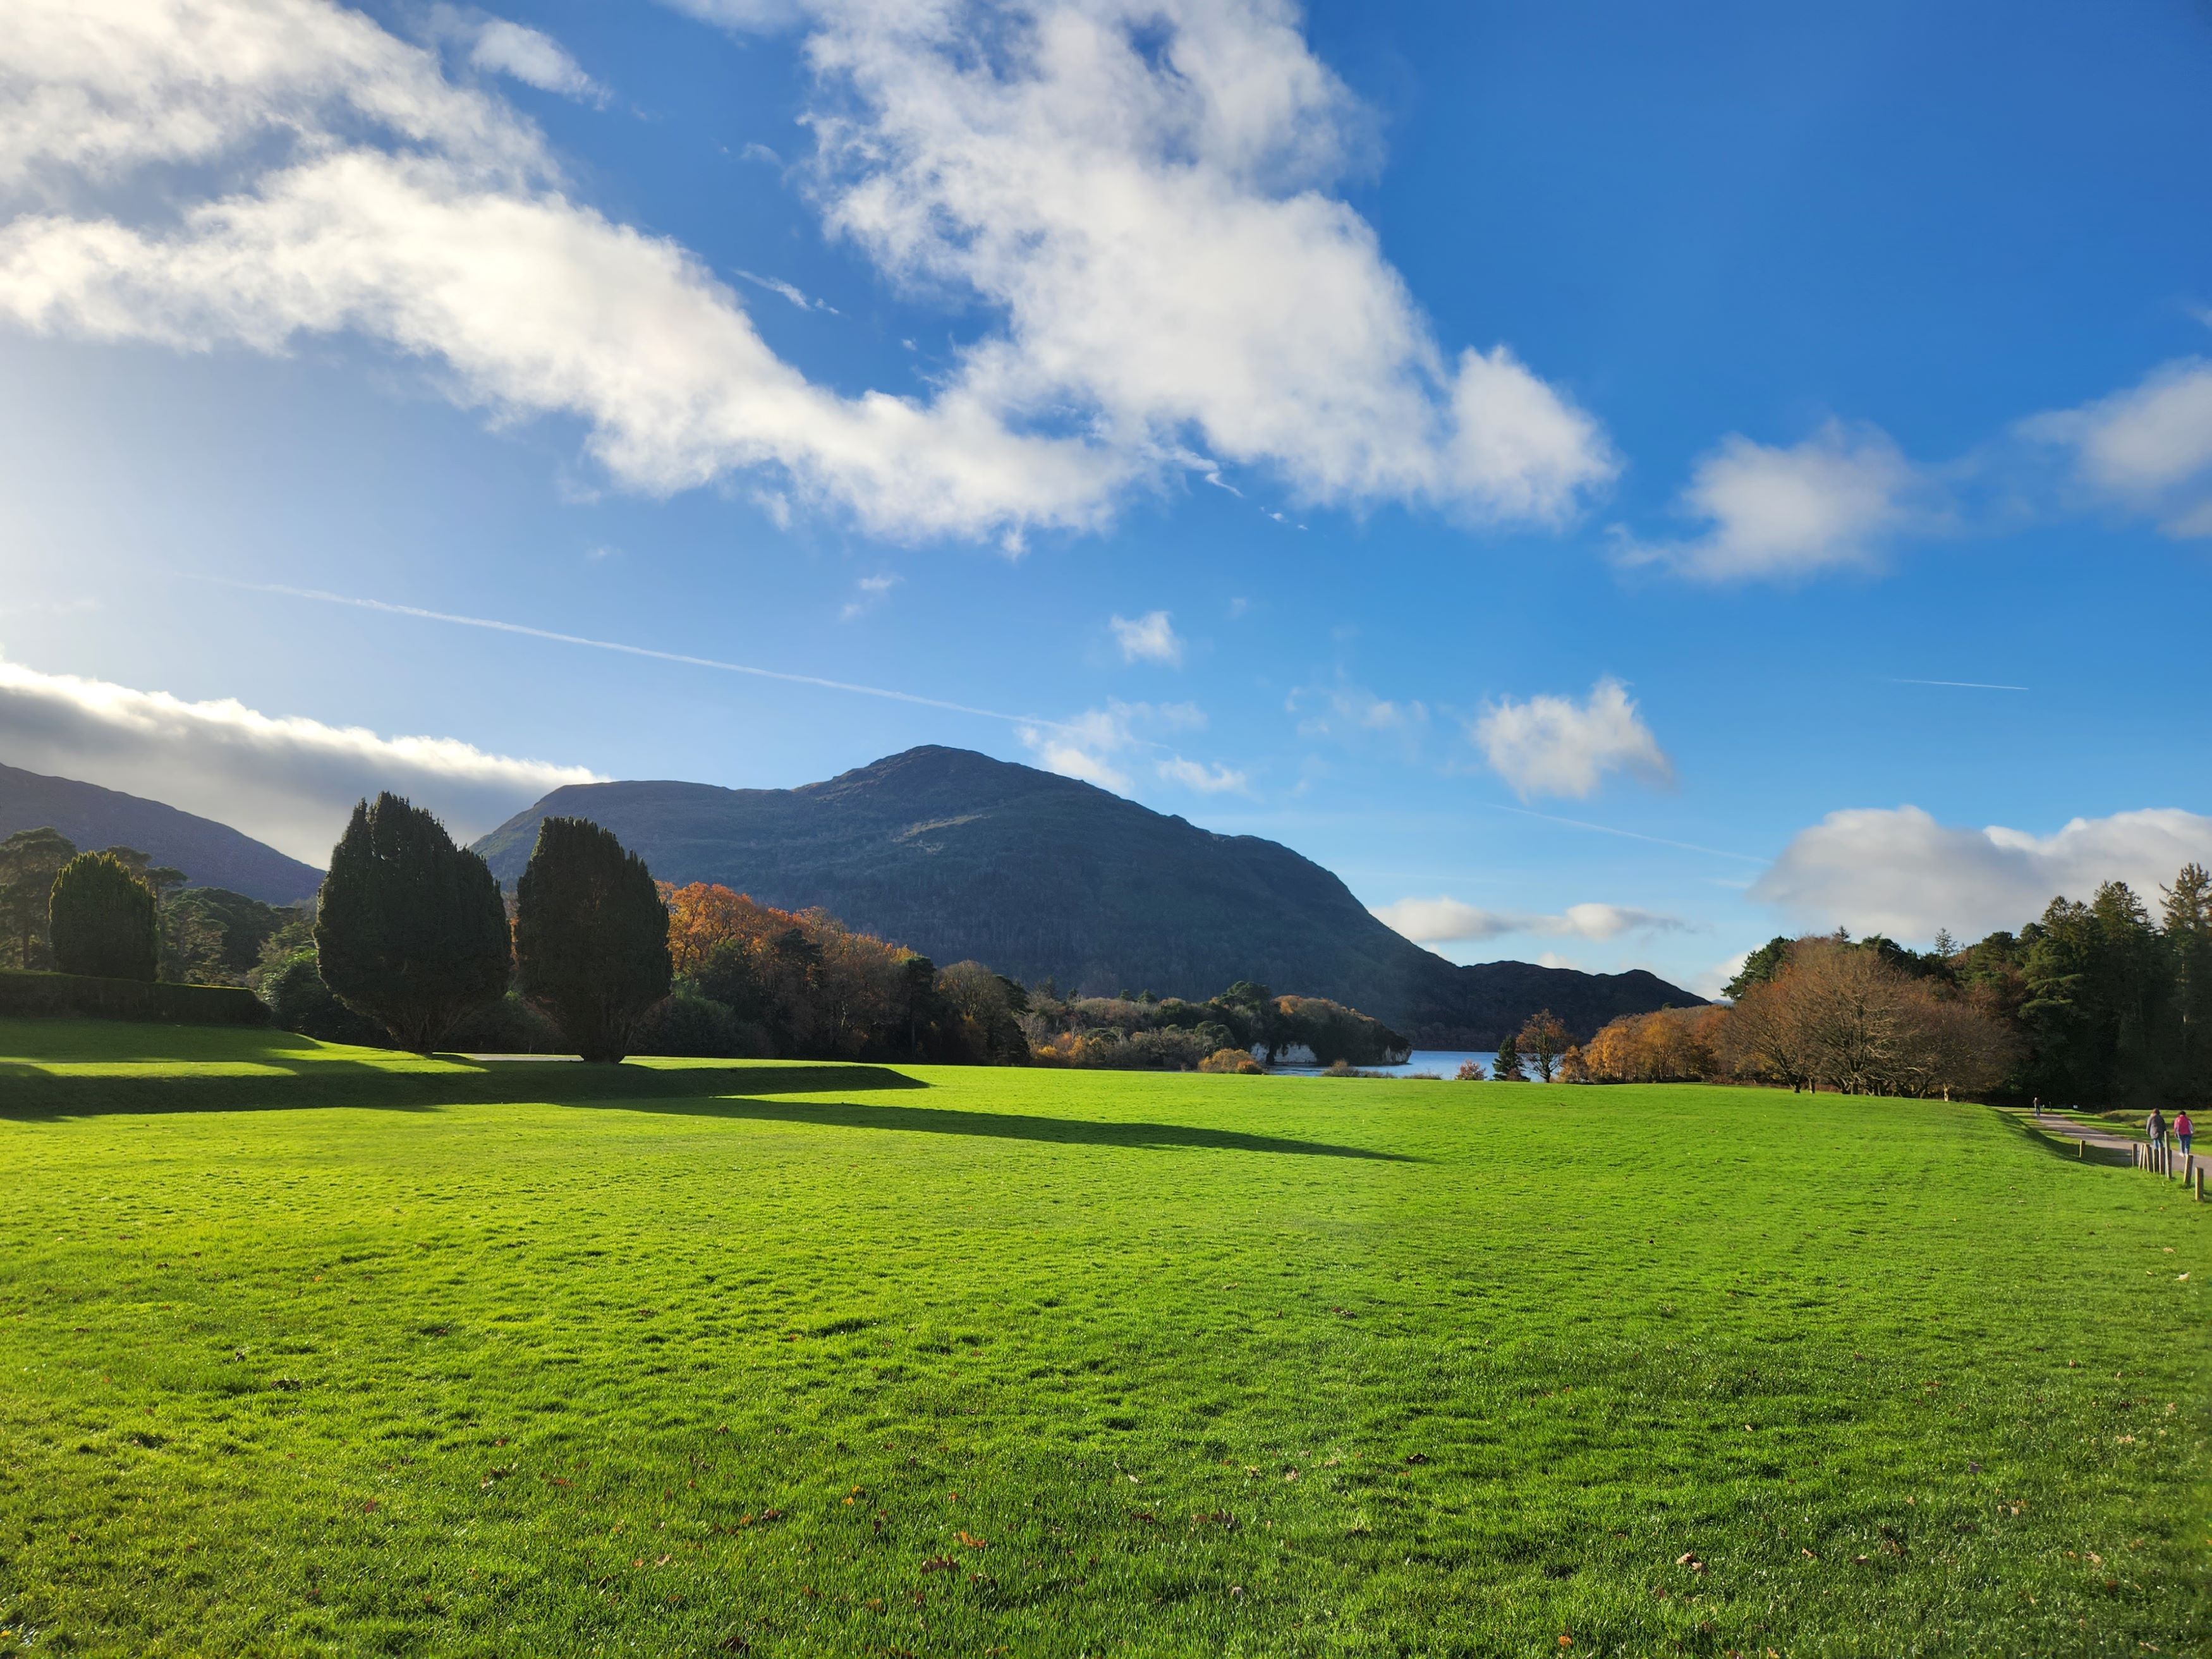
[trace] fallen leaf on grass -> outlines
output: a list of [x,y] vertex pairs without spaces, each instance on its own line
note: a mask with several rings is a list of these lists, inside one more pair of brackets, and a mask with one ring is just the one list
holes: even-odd
[[956,1533],[957,1540],[963,1546],[970,1549],[981,1551],[988,1547],[988,1542],[985,1539],[972,1535],[963,1528]]
[[1407,1455],[1403,1461],[1407,1465],[1425,1465],[1430,1463],[1431,1460],[1425,1453],[1415,1452]]
[[1706,1564],[1689,1551],[1678,1557],[1675,1565],[1686,1567],[1692,1573],[1702,1574],[1707,1571]]
[[951,1557],[939,1555],[925,1559],[919,1569],[924,1573],[954,1571],[957,1571],[957,1564]]

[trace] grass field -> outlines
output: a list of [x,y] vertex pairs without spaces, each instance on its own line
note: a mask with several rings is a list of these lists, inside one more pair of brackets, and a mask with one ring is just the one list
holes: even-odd
[[2168,1655],[2212,1651],[2212,1347],[2205,1321],[2212,1212],[2148,1176],[2063,1158],[1982,1108],[1680,1086],[1617,1089],[851,1066],[624,1067],[417,1062],[263,1033],[0,1022],[0,1651],[140,1654],[863,1655],[1295,1654]]

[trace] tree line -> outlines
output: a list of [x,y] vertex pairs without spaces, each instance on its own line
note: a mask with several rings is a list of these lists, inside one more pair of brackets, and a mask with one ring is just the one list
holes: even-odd
[[1303,1048],[1319,1064],[1372,1065],[1402,1061],[1411,1048],[1407,1040],[1379,1021],[1328,999],[1278,994],[1264,984],[1242,981],[1203,1002],[1141,993],[1111,997],[1061,999],[1049,979],[1030,992],[1018,1017],[1032,1063],[1075,1068],[1253,1071]]
[[1725,990],[1731,1006],[1663,1012],[1614,1021],[1563,1062],[1570,1079],[1601,1082],[1732,1079],[1805,1088],[1919,1096],[1952,1094],[2138,1109],[2212,1102],[2212,874],[2191,862],[2160,893],[2155,912],[2125,882],[2104,883],[2087,903],[2058,896],[2020,931],[1997,931],[1969,945],[1941,933],[1929,950],[1917,952],[1881,935],[1777,937],[1753,952]]
[[111,976],[206,983],[239,982],[256,963],[262,945],[289,913],[219,889],[187,889],[183,872],[155,864],[149,854],[125,845],[84,854],[58,830],[46,827],[21,830],[0,842],[0,966],[34,970],[58,968],[50,925],[56,884],[73,863],[79,866],[71,881],[106,882],[112,897],[116,892],[111,877],[87,877],[100,859],[110,860],[147,893],[153,905],[153,971],[144,973],[143,924],[128,930],[135,943],[118,964],[131,971]]
[[480,855],[455,843],[433,815],[389,793],[356,806],[313,907],[271,907],[222,890],[184,888],[185,876],[126,848],[83,856],[52,830],[27,831],[0,844],[0,921],[18,965],[182,982],[243,984],[262,997],[276,1024],[328,1041],[467,1050],[859,1060],[1152,1069],[1251,1070],[1304,1048],[1322,1065],[1402,1060],[1408,1044],[1383,1024],[1341,1005],[1242,981],[1204,1002],[1150,994],[1063,998],[1049,979],[1033,990],[970,960],[940,968],[917,952],[848,927],[823,910],[782,911],[719,884],[661,884],[607,831],[580,819],[548,819],[514,893],[504,895]]

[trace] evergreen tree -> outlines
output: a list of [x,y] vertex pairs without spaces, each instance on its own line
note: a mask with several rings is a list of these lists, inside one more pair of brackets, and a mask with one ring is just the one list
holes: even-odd
[[2180,870],[2172,888],[2166,890],[2162,919],[2171,981],[2171,1012],[2173,1050],[2171,1073],[2173,1096],[2185,1102],[2212,1098],[2212,873],[2194,861]]
[[1491,1079],[1500,1081],[1528,1081],[1524,1062],[1517,1045],[1517,1035],[1509,1031],[1502,1040],[1491,1067]]
[[646,865],[608,831],[582,818],[548,817],[542,821],[532,855],[517,885],[516,957],[521,991],[551,1017],[586,1060],[619,1062],[640,1018],[668,994],[672,980],[668,910]]
[[57,963],[63,973],[153,981],[156,977],[160,953],[155,896],[125,864],[108,853],[79,854],[64,866],[53,881],[49,911],[49,934]]
[[1784,936],[1777,936],[1747,955],[1743,964],[1723,990],[1722,995],[1732,1001],[1739,1000],[1747,993],[1777,978],[1785,965],[1793,940]]
[[346,1005],[386,1028],[401,1048],[430,1053],[464,1016],[504,994],[513,969],[509,933],[499,886],[480,856],[456,846],[434,816],[386,792],[357,805],[333,855],[317,902],[313,934],[320,980]]

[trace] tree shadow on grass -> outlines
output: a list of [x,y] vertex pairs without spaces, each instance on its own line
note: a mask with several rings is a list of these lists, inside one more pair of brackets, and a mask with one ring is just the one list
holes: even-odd
[[2132,1166],[2132,1154],[2124,1147],[2102,1146],[2093,1140],[2084,1148],[2081,1136],[2070,1134],[2052,1125],[2037,1121],[2017,1111],[2003,1111],[1997,1114],[2014,1133],[2048,1156],[2083,1165]]
[[459,1065],[434,1071],[404,1071],[372,1061],[321,1059],[290,1064],[264,1055],[243,1073],[53,1074],[29,1066],[0,1063],[0,1121],[49,1121],[105,1115],[197,1112],[344,1109],[420,1112],[460,1105],[619,1103],[636,1107],[734,1095],[836,1093],[927,1089],[927,1083],[888,1067],[860,1064],[759,1064],[739,1066],[587,1066],[558,1061]]
[[1052,1117],[1025,1114],[978,1112],[948,1108],[835,1102],[791,1102],[735,1096],[677,1100],[615,1099],[579,1103],[600,1109],[636,1110],[770,1122],[1148,1149],[1187,1148],[1298,1155],[1402,1163],[1423,1162],[1410,1156],[1329,1143],[1181,1125]]

